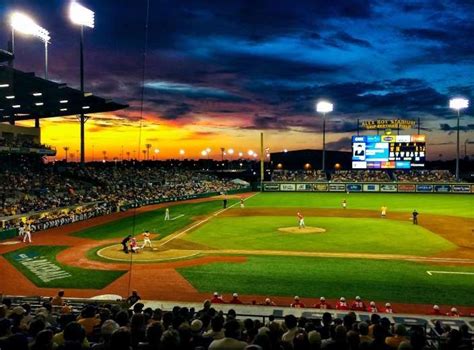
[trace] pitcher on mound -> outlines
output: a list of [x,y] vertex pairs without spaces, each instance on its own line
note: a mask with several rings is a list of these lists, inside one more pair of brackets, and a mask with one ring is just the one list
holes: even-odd
[[305,228],[304,217],[300,212],[297,212],[297,217],[298,221],[299,229]]

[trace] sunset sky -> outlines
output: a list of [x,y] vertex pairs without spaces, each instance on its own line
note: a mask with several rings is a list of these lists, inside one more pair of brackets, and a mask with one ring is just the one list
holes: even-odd
[[[184,149],[187,157],[198,158],[203,149],[211,147],[211,157],[220,157],[220,147],[242,150],[258,149],[260,131],[264,132],[267,147],[272,151],[322,147],[321,118],[315,111],[315,102],[323,98],[333,102],[336,110],[327,117],[327,149],[348,150],[357,119],[396,118],[421,119],[424,133],[428,135],[428,159],[451,158],[455,155],[455,113],[447,108],[450,97],[464,96],[471,101],[471,107],[461,113],[461,144],[467,139],[474,141],[474,40],[474,2],[470,0],[330,0],[267,1],[151,0],[145,75],[143,115],[141,115],[142,66],[145,32],[146,0],[92,1],[81,2],[96,12],[96,27],[85,31],[85,91],[129,104],[129,108],[115,113],[96,115],[88,122],[86,132],[87,159],[102,159],[104,149],[109,159],[121,156],[122,149],[132,155],[147,143],[160,150],[158,158],[179,157],[179,150]],[[7,21],[10,11],[20,10],[32,15],[39,24],[51,32],[49,79],[79,87],[79,30],[69,22],[67,15],[68,1],[52,0],[45,1],[2,0],[0,4],[2,16],[0,42],[7,44],[9,30]],[[42,142],[58,147],[58,158],[63,157],[62,146],[69,146],[74,155],[79,148],[79,125],[74,117],[42,120]],[[43,46],[37,39],[17,37],[15,68],[43,75]],[[474,154],[474,145],[470,145],[469,154]]]

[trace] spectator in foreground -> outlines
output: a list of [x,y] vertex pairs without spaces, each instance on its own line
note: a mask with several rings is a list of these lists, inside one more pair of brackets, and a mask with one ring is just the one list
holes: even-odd
[[133,305],[134,304],[140,300],[141,300],[141,298],[136,290],[133,290],[131,295],[126,300],[129,305]]
[[248,344],[240,340],[240,326],[238,321],[234,320],[230,320],[224,325],[225,331],[225,336],[223,339],[215,340],[209,345],[209,350],[243,350]]

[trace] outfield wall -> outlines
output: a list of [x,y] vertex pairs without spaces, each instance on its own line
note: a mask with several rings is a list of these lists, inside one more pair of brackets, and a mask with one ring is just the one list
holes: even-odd
[[416,183],[374,182],[347,182],[343,183],[337,182],[263,182],[263,192],[354,192],[377,193],[445,193],[468,194],[474,194],[474,184],[464,183]]

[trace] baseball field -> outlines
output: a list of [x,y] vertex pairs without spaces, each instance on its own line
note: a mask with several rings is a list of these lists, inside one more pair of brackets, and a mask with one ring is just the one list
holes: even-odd
[[[244,195],[244,208],[240,206],[239,197],[229,196],[228,207],[223,210],[221,197],[146,207],[80,222],[34,234],[32,244],[26,246],[15,241],[0,245],[2,269],[3,293],[25,295],[53,295],[58,288],[64,288],[69,296],[88,297],[101,294],[127,295],[131,289],[137,289],[144,299],[202,301],[215,291],[228,295],[237,291],[244,301],[261,301],[268,296],[284,306],[297,294],[309,305],[322,295],[332,301],[342,296],[351,299],[358,295],[365,299],[383,303],[389,301],[396,306],[396,311],[411,312],[429,311],[430,304],[440,304],[447,307],[454,305],[467,312],[474,308],[474,197],[469,195],[328,193],[250,193]],[[143,230],[150,230],[153,247],[146,247],[135,254],[124,254],[120,241],[128,234],[135,235],[141,245]],[[298,228],[297,211],[305,216],[305,228]],[[415,209],[419,212],[418,225],[412,224],[411,213]],[[170,209],[171,220],[164,221],[165,207]],[[388,208],[386,218],[379,216],[382,205]],[[343,209],[340,202],[347,199],[347,208]]]

